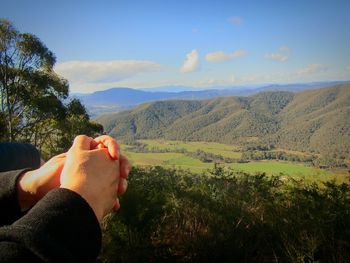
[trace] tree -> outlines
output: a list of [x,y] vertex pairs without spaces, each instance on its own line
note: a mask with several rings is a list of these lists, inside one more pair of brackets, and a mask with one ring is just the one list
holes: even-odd
[[50,143],[50,145],[55,145],[55,148],[53,148],[48,152],[58,153],[64,151],[70,147],[76,135],[81,134],[85,134],[89,136],[93,137],[99,134],[103,133],[103,126],[95,122],[90,121],[89,116],[83,104],[77,99],[72,99],[67,105],[66,111],[66,115],[64,119],[57,123],[57,127],[60,132],[59,140],[55,143]]
[[0,107],[0,122],[1,140],[12,141],[23,141],[32,143],[44,152],[47,158],[58,151],[63,151],[67,149],[76,135],[83,133],[92,136],[103,132],[102,126],[91,122],[85,108],[78,99],[67,100],[69,92],[69,82],[56,74],[53,69],[56,61],[55,55],[34,35],[27,33],[20,33],[7,19],[0,19]]
[[[30,138],[37,133],[37,124],[49,118],[61,117],[64,113],[64,106],[62,102],[68,95],[68,82],[64,79],[58,76],[53,70],[56,59],[54,55],[36,36],[26,33],[21,33],[13,27],[11,23],[4,19],[0,19],[0,84],[1,110],[5,115],[5,121],[7,126],[8,140],[11,141],[25,137]],[[26,134],[22,133],[26,130]]]

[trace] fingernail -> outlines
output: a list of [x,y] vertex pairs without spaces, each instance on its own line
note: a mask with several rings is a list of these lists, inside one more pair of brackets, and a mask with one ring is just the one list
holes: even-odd
[[113,210],[114,212],[117,211],[120,207],[119,199],[117,198],[115,203],[113,207]]
[[118,144],[117,154],[116,159],[119,159],[120,153],[120,148]]
[[120,153],[119,146],[116,152],[114,150],[114,154],[113,155],[115,156],[110,155],[113,160],[115,161],[119,159]]

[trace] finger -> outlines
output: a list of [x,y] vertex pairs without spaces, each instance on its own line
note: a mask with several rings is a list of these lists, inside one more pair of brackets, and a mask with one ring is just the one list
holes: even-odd
[[98,143],[93,139],[90,143],[90,149],[92,150],[93,149],[97,149],[100,144]]
[[54,160],[61,160],[66,158],[67,154],[66,152],[64,153],[62,153],[51,158],[49,161]]
[[72,148],[76,149],[85,150],[90,150],[91,147],[90,146],[92,140],[93,140],[92,138],[85,135],[77,135],[79,136],[75,137],[72,147]]
[[101,149],[106,148],[103,144],[98,144],[96,147],[97,149]]
[[127,157],[121,154],[120,157],[120,177],[127,179],[132,167],[131,163],[130,162]]
[[94,139],[94,141],[98,144],[97,148],[108,148],[108,152],[112,159],[117,160],[119,156],[119,147],[116,141],[111,137],[106,135],[102,135]]
[[102,135],[94,139],[95,142],[99,144],[103,144],[104,146],[108,148],[109,155],[110,155],[112,159],[117,160],[118,160],[119,154],[119,146],[116,140],[111,137],[106,135]]
[[128,184],[127,180],[123,178],[120,178],[120,180],[118,186],[118,193],[119,195],[123,195],[126,192]]
[[117,197],[114,205],[112,209],[114,212],[118,210],[120,207],[120,203],[118,198]]
[[62,153],[58,155],[54,156],[57,158],[66,158],[67,154],[65,151],[64,153]]

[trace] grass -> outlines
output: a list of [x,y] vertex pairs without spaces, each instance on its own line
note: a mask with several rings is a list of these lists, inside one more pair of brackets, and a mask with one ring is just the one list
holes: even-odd
[[217,143],[209,142],[187,142],[177,141],[155,140],[140,140],[140,142],[146,144],[150,148],[166,149],[173,150],[179,150],[184,149],[190,152],[194,152],[198,150],[201,150],[205,152],[212,153],[217,155],[221,155],[225,157],[233,158],[237,159],[241,158],[240,148],[234,145],[229,145]]
[[133,165],[142,166],[164,166],[170,168],[175,168],[188,169],[194,172],[202,172],[213,167],[213,164],[208,163],[204,163],[197,159],[190,157],[184,155],[180,153],[143,153],[125,152],[126,156],[130,159]]
[[231,164],[230,166],[233,170],[242,171],[249,173],[253,173],[264,172],[269,175],[284,175],[294,179],[302,179],[308,182],[323,182],[333,180],[335,180],[337,183],[348,182],[344,174],[336,174],[329,171],[307,166],[306,165],[288,162],[282,161],[254,161],[256,162],[243,163],[239,163]]
[[274,161],[254,161],[256,162],[242,163],[236,163],[231,165],[231,168],[238,170],[242,170],[248,172],[265,172],[271,174],[277,174],[281,173],[291,175],[304,175],[311,174],[316,172],[318,173],[327,174],[327,171],[318,169],[300,164],[296,164],[288,162]]
[[[141,143],[148,145],[149,149],[156,148],[162,150],[168,149],[171,152],[161,153],[137,153],[129,151],[128,150],[126,145],[121,145],[121,149],[133,163],[133,165],[140,166],[162,166],[172,168],[188,169],[194,172],[200,173],[208,170],[214,167],[214,163],[206,163],[202,162],[198,159],[187,156],[181,153],[173,152],[182,149],[184,149],[189,152],[194,152],[200,150],[231,158],[240,158],[239,147],[235,146],[209,142],[185,142],[177,141],[155,140],[140,140]],[[269,175],[280,175],[280,174],[297,179],[304,179],[311,182],[318,181],[336,180],[338,182],[342,182],[347,181],[345,174],[336,174],[325,170],[307,166],[303,164],[281,161],[272,161],[254,161],[247,163],[238,163],[224,164],[225,166],[237,171],[242,171],[248,173],[253,173],[264,172]]]
[[154,165],[161,165],[165,164],[164,162],[175,160],[184,156],[180,153],[143,153],[125,152],[126,156],[130,159],[133,165],[142,165],[140,166],[147,165],[145,166]]

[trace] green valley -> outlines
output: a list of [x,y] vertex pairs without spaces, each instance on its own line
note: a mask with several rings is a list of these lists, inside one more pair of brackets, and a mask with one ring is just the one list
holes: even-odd
[[[324,169],[320,169],[304,163],[279,160],[258,160],[242,161],[242,150],[241,146],[207,142],[189,142],[162,140],[140,140],[134,145],[121,144],[122,152],[128,156],[135,166],[161,166],[169,168],[183,169],[198,173],[204,173],[213,168],[217,164],[230,170],[253,174],[262,173],[269,175],[279,175],[291,177],[297,179],[303,178],[307,181],[325,181],[333,179],[339,182],[346,181],[346,170],[341,173],[335,173]],[[201,160],[201,154],[208,154],[213,157],[221,156],[224,157],[222,160],[212,161],[214,160]],[[233,162],[225,162],[225,158],[236,161]],[[307,154],[299,152],[299,155],[303,156]]]
[[[136,140],[144,142],[152,148],[165,149],[178,152],[182,149],[191,152],[193,147],[205,152],[220,155],[224,158],[231,158],[233,162],[243,157],[248,160],[287,160],[313,163],[316,167],[329,168],[347,168],[350,157],[350,84],[344,84],[318,89],[298,92],[276,91],[263,92],[247,97],[220,97],[208,100],[176,100],[160,101],[142,104],[131,110],[99,117],[97,121],[103,125],[106,132],[124,142],[131,143]],[[177,141],[177,143],[167,144],[147,140],[160,140]],[[270,150],[262,155],[258,150]],[[221,144],[212,144],[198,143],[202,141]],[[307,157],[296,153],[309,153]],[[188,144],[182,144],[178,141],[186,141]],[[228,144],[236,146],[222,146]],[[277,149],[284,149],[282,153]]]

